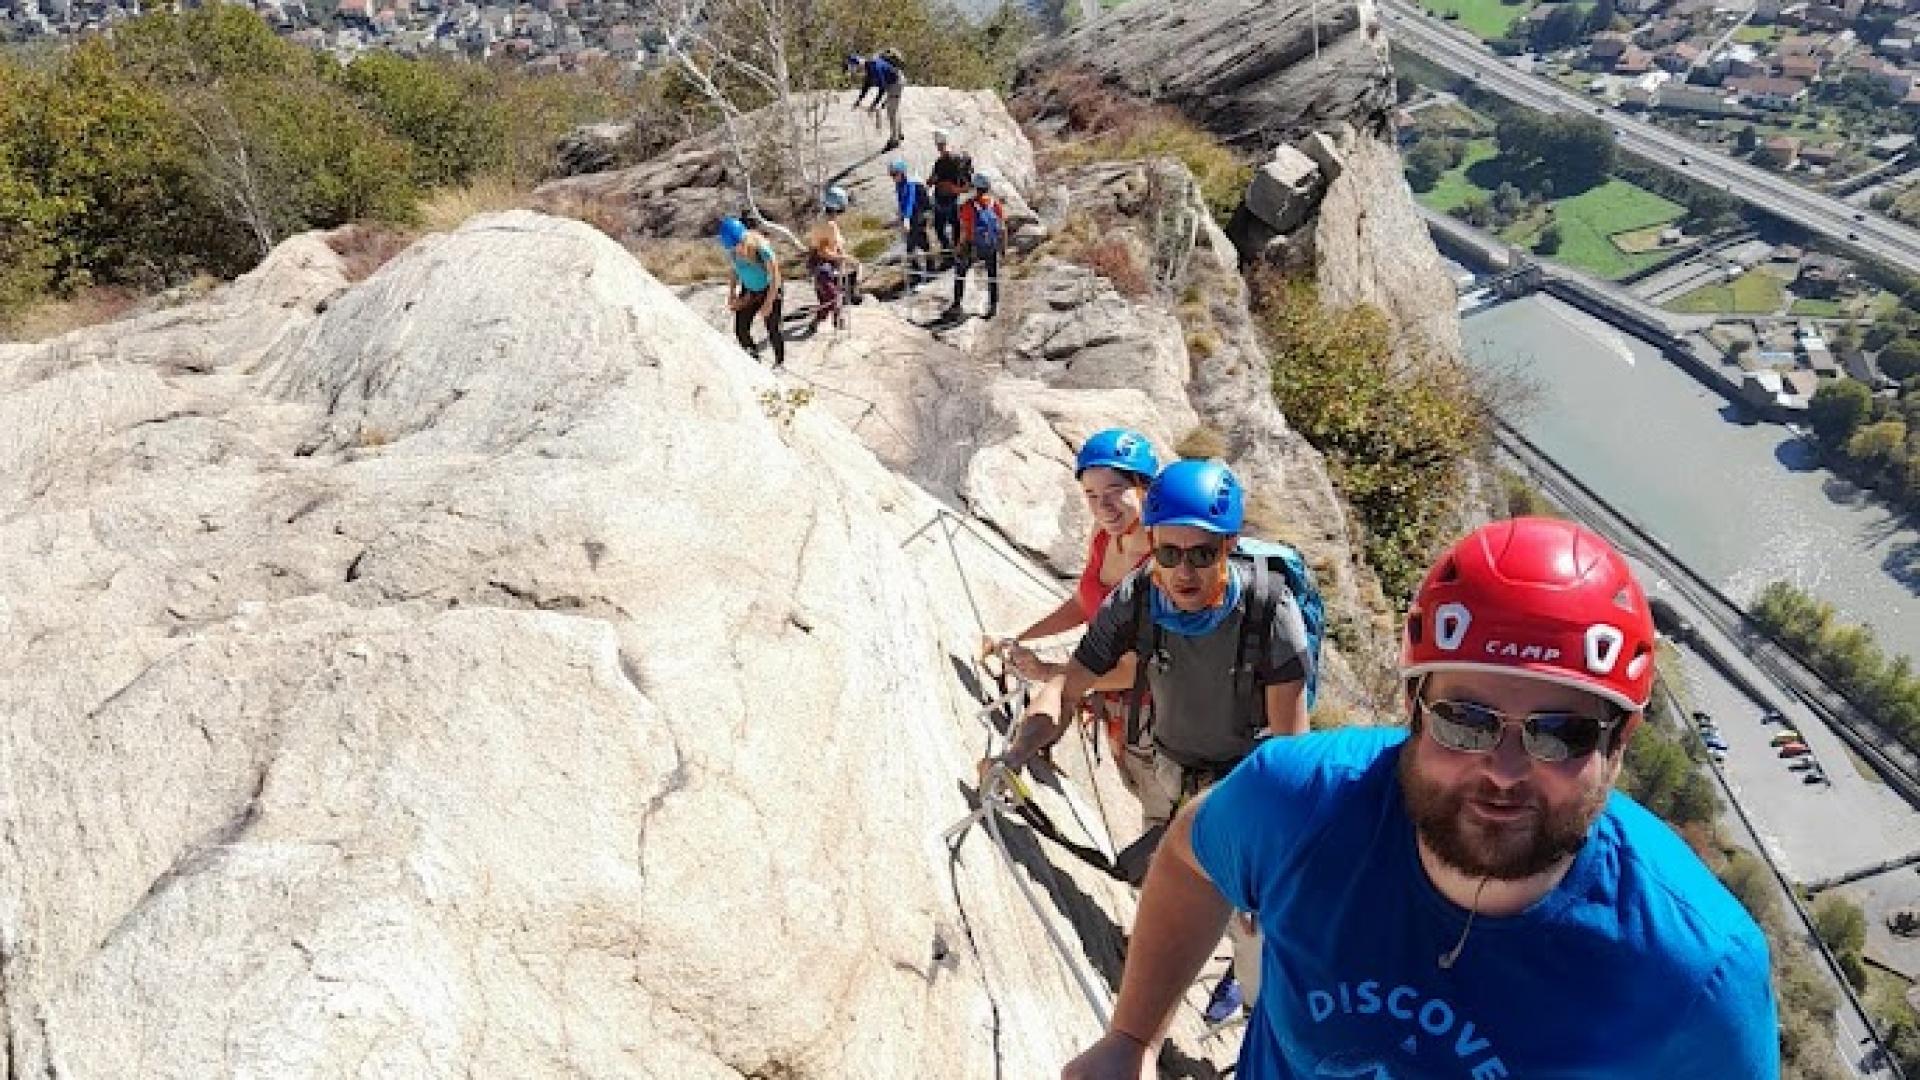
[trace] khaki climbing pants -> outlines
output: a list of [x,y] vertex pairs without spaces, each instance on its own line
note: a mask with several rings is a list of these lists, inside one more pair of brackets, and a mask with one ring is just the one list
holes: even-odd
[[900,111],[906,80],[902,74],[896,81],[885,89],[884,98],[889,127],[889,140],[894,143],[902,142],[904,138],[900,120]]
[[[1167,825],[1181,806],[1201,789],[1190,777],[1189,771],[1150,746],[1117,748],[1114,756],[1123,783],[1141,804],[1143,832]],[[1235,911],[1225,932],[1232,949],[1235,975],[1240,982],[1249,1006],[1256,1001],[1260,983],[1261,937],[1254,916]]]

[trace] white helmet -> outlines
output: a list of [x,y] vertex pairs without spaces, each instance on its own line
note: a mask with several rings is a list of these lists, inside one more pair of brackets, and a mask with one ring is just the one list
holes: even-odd
[[843,187],[836,185],[828,186],[822,196],[822,204],[824,209],[829,212],[843,212],[848,208],[850,200],[847,192]]
[[949,142],[950,137],[947,129],[937,128],[932,131],[932,140],[937,147],[945,147]]

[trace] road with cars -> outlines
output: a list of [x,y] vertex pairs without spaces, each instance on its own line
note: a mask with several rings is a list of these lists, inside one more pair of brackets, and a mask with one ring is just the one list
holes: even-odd
[[1622,149],[1696,181],[1716,186],[1750,205],[1799,226],[1857,254],[1882,260],[1908,273],[1920,274],[1920,232],[1844,201],[1807,190],[1788,179],[1626,114],[1542,77],[1524,73],[1487,50],[1479,40],[1432,17],[1410,0],[1382,0],[1392,42],[1447,70],[1472,79],[1479,88],[1541,112],[1605,115]]

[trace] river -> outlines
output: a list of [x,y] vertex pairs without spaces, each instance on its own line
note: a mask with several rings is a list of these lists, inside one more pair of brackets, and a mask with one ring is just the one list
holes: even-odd
[[1471,315],[1463,324],[1468,356],[1488,370],[1527,378],[1537,391],[1513,422],[1540,448],[1667,544],[1672,551],[1739,600],[1748,600],[1770,580],[1785,579],[1833,603],[1848,621],[1867,623],[1887,649],[1920,658],[1920,534],[1887,509],[1815,464],[1811,451],[1783,426],[1740,423],[1722,398],[1664,359],[1656,349],[1548,296],[1536,295]]

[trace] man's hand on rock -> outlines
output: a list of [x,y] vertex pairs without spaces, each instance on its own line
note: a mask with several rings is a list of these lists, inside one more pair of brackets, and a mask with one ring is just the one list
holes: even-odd
[[1143,1044],[1129,1036],[1115,1032],[1110,1032],[1090,1048],[1065,1066],[1061,1073],[1061,1080],[1151,1080],[1155,1064]]

